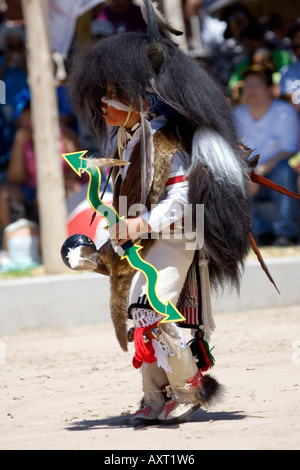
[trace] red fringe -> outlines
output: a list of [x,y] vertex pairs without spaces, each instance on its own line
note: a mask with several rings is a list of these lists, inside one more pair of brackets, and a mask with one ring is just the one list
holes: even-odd
[[212,364],[210,359],[207,353],[206,347],[205,346],[202,340],[200,340],[199,343],[199,345],[201,349],[202,353],[204,357],[205,363],[206,364],[201,367],[201,371],[206,372],[204,371],[208,371],[211,367],[212,369]]
[[137,328],[134,332],[134,338],[135,354],[132,361],[133,366],[137,369],[141,367],[142,363],[145,362],[150,364],[156,361],[155,352],[151,340],[145,343],[144,338],[159,322],[156,323],[145,328],[141,327]]

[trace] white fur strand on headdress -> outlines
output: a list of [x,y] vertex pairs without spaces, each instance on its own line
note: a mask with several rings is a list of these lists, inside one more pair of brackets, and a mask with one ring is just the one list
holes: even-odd
[[245,187],[243,175],[243,170],[241,165],[238,161],[232,149],[224,139],[216,132],[205,130],[199,130],[194,134],[192,153],[192,164],[191,169],[196,166],[199,161],[211,170],[217,182],[222,183],[222,182],[229,183],[241,191],[243,195],[245,192]]

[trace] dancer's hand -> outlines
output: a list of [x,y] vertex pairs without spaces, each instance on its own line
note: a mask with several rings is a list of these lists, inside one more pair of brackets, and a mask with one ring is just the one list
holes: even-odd
[[142,234],[150,232],[151,228],[145,220],[141,217],[130,219],[123,219],[109,229],[110,238],[114,241],[116,246],[121,246],[129,240],[133,241],[139,238]]

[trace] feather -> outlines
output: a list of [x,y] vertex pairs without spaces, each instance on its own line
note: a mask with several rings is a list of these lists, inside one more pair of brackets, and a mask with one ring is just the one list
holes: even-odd
[[149,121],[141,114],[141,126],[142,130],[141,139],[141,203],[145,205],[147,200],[148,195],[153,181],[154,171],[154,150],[153,139],[151,131],[151,127]]
[[[257,174],[253,170],[250,174],[250,179],[254,182],[260,185],[288,196],[293,198],[300,199],[300,194],[295,193],[282,186],[275,183],[270,180],[269,179]],[[279,294],[280,293],[266,265],[258,248],[253,236],[250,232],[249,237],[252,248],[256,255],[264,271],[269,279],[275,287]]]
[[146,196],[147,198],[145,185],[147,181],[146,174],[146,161],[147,157],[146,152],[146,134],[145,123],[145,119],[142,115],[141,120],[142,133],[141,138],[141,203],[144,204],[146,203]]
[[98,167],[110,167],[128,165],[130,164],[130,162],[126,162],[122,160],[109,158],[90,158],[88,159],[87,160],[87,169],[90,168],[90,169]]
[[259,250],[252,234],[251,232],[249,235],[251,245],[253,250],[256,255],[259,262],[262,268],[271,282],[275,287],[278,293],[280,294],[275,282],[272,277],[267,267]]

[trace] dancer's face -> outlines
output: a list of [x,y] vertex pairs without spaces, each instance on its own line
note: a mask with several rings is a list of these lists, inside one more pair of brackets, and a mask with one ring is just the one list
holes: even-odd
[[136,123],[140,121],[140,113],[134,110],[134,108],[130,106],[130,102],[121,102],[114,91],[109,88],[106,93],[105,97],[102,98],[102,105],[103,115],[107,125],[112,126],[122,126],[126,125],[127,128],[132,128]]

